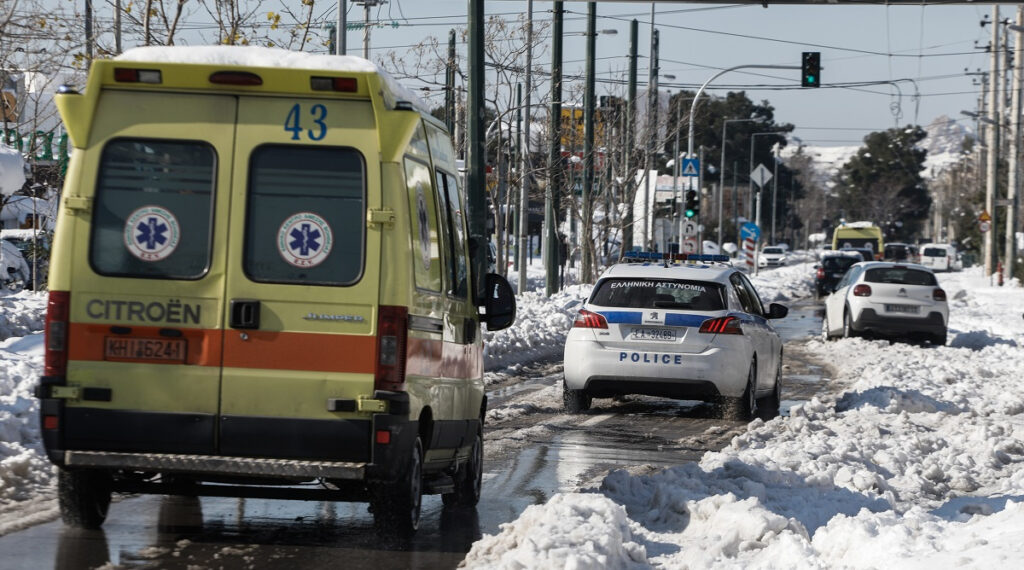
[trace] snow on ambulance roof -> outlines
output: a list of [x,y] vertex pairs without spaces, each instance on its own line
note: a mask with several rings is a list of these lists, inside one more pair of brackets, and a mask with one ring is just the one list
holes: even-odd
[[348,55],[341,56],[305,53],[276,48],[253,46],[216,46],[150,46],[133,48],[113,58],[118,61],[204,64],[209,65],[227,65],[251,67],[327,70],[343,72],[368,72],[378,74],[395,100],[408,101],[421,110],[429,111],[417,95],[411,90],[402,85],[381,67],[370,61],[360,57]]

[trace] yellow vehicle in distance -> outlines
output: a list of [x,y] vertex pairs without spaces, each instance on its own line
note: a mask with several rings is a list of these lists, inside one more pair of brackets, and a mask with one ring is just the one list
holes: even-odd
[[[853,248],[858,249],[869,249],[873,252],[874,260],[881,260],[884,252],[884,245],[882,232],[879,227],[868,221],[859,221],[857,222],[843,223],[834,229],[832,239],[832,249],[836,250]],[[869,258],[864,261],[871,261]]]
[[487,295],[475,291],[464,205],[450,135],[416,98],[372,63],[357,57],[317,56],[269,48],[215,47],[136,48],[115,59],[93,62],[84,92],[64,89],[56,101],[74,148],[61,201],[51,261],[44,375],[39,385],[42,437],[49,459],[58,466],[59,502],[64,522],[93,529],[104,523],[112,492],[367,501],[380,528],[409,534],[418,528],[422,493],[441,494],[446,505],[475,506],[481,490],[485,409],[481,323],[496,331],[514,322],[515,299],[507,280],[492,274],[485,277]]

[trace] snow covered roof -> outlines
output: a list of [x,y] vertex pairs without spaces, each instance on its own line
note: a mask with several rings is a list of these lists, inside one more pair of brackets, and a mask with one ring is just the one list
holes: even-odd
[[325,70],[344,72],[377,73],[396,100],[408,101],[425,112],[430,110],[413,91],[403,86],[385,70],[373,62],[357,56],[312,54],[276,48],[252,46],[215,46],[149,46],[130,49],[113,59],[118,61],[226,65],[250,67]]

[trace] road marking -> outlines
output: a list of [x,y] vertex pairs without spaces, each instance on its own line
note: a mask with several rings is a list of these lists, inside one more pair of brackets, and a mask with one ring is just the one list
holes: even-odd
[[609,419],[615,415],[613,414],[602,414],[589,419],[581,423],[580,426],[590,426],[595,425]]

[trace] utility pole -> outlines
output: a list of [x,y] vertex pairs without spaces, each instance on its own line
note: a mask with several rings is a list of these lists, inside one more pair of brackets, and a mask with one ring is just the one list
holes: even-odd
[[[546,294],[549,298],[558,290],[559,280],[559,241],[556,234],[557,219],[555,209],[556,190],[560,182],[561,149],[560,145],[561,131],[562,65],[563,19],[563,1],[553,2],[552,51],[550,137],[549,143],[548,184],[545,193],[545,212],[544,223],[546,240],[544,249],[546,272]],[[482,4],[483,0],[475,0]]]
[[[526,55],[525,98],[524,104],[525,110],[523,129],[521,133],[522,140],[520,146],[521,152],[519,232],[518,243],[518,262],[519,270],[518,293],[523,294],[527,287],[527,254],[530,247],[528,225],[529,190],[532,177],[530,149],[531,124],[532,58],[533,29],[532,24],[533,0],[528,0],[527,4]],[[453,29],[451,46],[454,51],[454,31]]]
[[84,17],[86,52],[87,61],[88,61],[90,65],[93,58],[93,32],[92,27],[93,13],[92,0],[85,0]]
[[456,32],[453,28],[449,33],[448,54],[446,74],[445,113],[446,124],[450,133],[455,134],[456,113]]
[[[636,124],[635,117],[637,89],[638,26],[638,20],[632,19],[630,27],[629,60],[629,72],[627,94],[626,120],[623,162],[624,182],[628,188],[635,189],[632,181],[635,177],[635,170],[632,165],[632,158],[634,149]],[[623,195],[625,206],[625,215],[622,224],[623,229],[620,256],[633,248],[635,191],[627,196],[624,191]]]
[[336,55],[347,55],[347,0],[339,0],[338,4],[336,36]]
[[1011,27],[1016,33],[1014,45],[1013,62],[1014,73],[1012,82],[1011,110],[1010,163],[1008,175],[1006,225],[1004,276],[1004,282],[1008,282],[1013,277],[1016,254],[1016,239],[1018,189],[1021,184],[1019,155],[1021,151],[1022,133],[1021,134],[1022,92],[1024,85],[1024,27],[1024,6],[1017,6],[1016,25]]
[[658,81],[659,65],[658,60],[659,32],[654,27],[654,3],[652,3],[651,40],[651,50],[648,91],[648,118],[647,149],[644,178],[643,233],[641,249],[645,250],[650,246],[651,236],[653,232],[653,214],[651,206],[652,195],[656,191],[655,180],[652,180],[651,172],[654,168],[654,154],[656,150],[657,140]]
[[999,77],[999,5],[993,5],[992,22],[991,20],[992,32],[990,50],[990,65],[989,106],[992,122],[988,131],[987,144],[988,150],[985,210],[991,218],[990,230],[984,233],[984,268],[986,277],[991,278],[995,262],[994,236],[997,216],[995,201],[997,192],[1000,127],[1002,112],[1002,101]]
[[363,48],[363,56],[365,59],[369,59],[370,39],[370,8],[384,4],[388,0],[353,0],[354,3],[362,5],[364,10]]
[[468,48],[467,139],[467,217],[471,242],[477,247],[470,247],[471,265],[474,270],[473,296],[477,303],[482,305],[485,286],[484,276],[487,268],[486,254],[488,247],[485,222],[487,214],[485,195],[486,188],[485,171],[486,153],[484,131],[484,92],[485,84],[484,49],[484,33],[485,13],[483,0],[468,0]]
[[593,250],[593,207],[591,202],[592,190],[595,181],[594,168],[594,116],[596,83],[595,76],[596,24],[596,2],[588,2],[584,105],[584,117],[583,182],[581,192],[582,211],[581,268],[580,279],[583,284],[592,282]]
[[114,24],[115,46],[115,53],[119,55],[122,53],[122,39],[121,0],[115,0],[114,11]]

